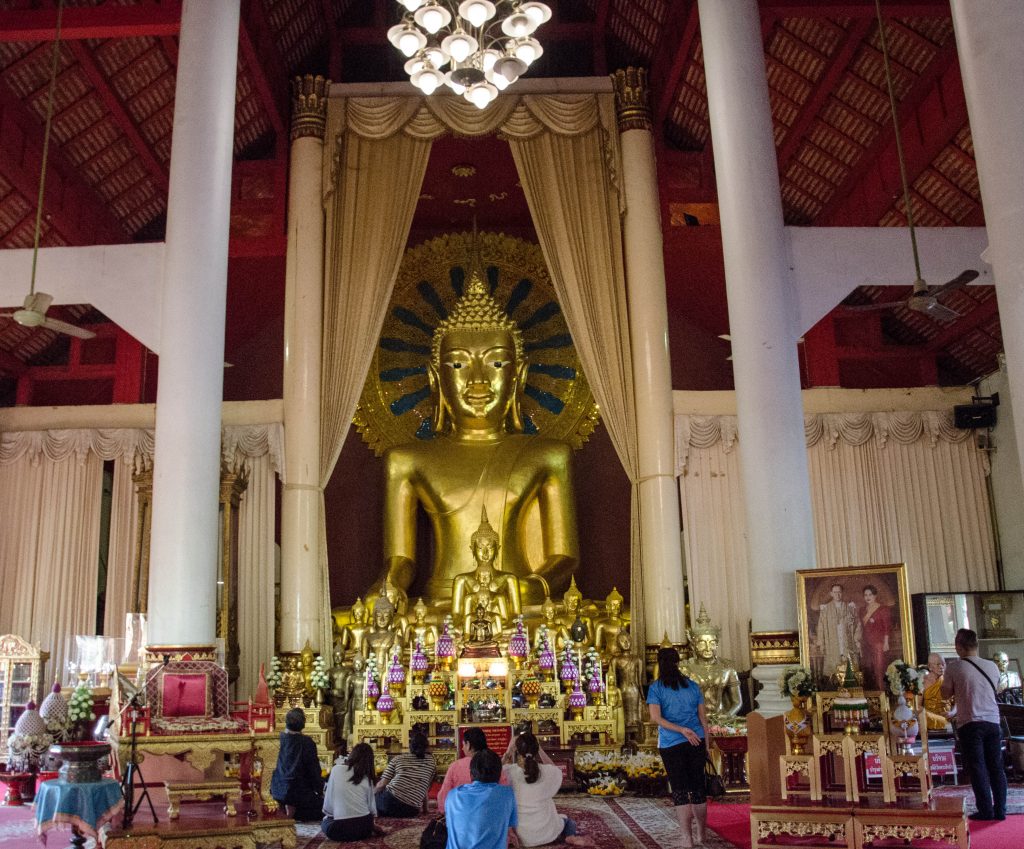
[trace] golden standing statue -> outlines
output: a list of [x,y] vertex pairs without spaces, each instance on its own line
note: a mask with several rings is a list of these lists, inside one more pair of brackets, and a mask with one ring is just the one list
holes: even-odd
[[575,584],[575,580],[573,577],[569,586],[563,596],[563,602],[570,640],[578,651],[585,651],[587,646],[591,644],[592,626],[590,619],[583,614],[583,596]]
[[364,640],[368,627],[366,606],[360,596],[350,609],[350,622],[337,630],[337,635],[334,646],[342,652],[342,657],[346,658],[361,655]]
[[377,600],[374,606],[371,624],[364,637],[361,654],[364,659],[374,654],[381,674],[385,673],[390,663],[392,650],[401,645],[402,634],[396,622],[396,608],[386,595],[382,595]]
[[599,652],[606,657],[613,655],[618,651],[617,640],[619,635],[628,624],[621,615],[624,598],[614,587],[605,600],[605,615],[594,624],[594,643]]
[[609,662],[609,695],[614,681],[622,708],[624,731],[623,739],[630,735],[637,737],[641,736],[642,730],[641,703],[641,684],[644,679],[643,660],[632,653],[631,635],[627,629],[622,629],[616,634],[614,651]]
[[474,271],[466,293],[434,331],[428,375],[434,402],[433,439],[394,447],[386,455],[384,570],[382,577],[404,592],[412,585],[416,571],[416,508],[421,505],[432,523],[435,553],[425,592],[429,604],[448,603],[456,576],[473,571],[475,564],[464,542],[476,529],[482,509],[496,519],[498,537],[503,540],[500,568],[518,581],[522,598],[528,603],[541,603],[546,581],[554,591],[564,588],[578,562],[578,541],[568,443],[524,434],[519,399],[527,368],[520,330],[492,298],[478,272]]
[[702,603],[694,629],[687,629],[688,639],[694,656],[681,665],[682,672],[699,684],[704,695],[707,713],[710,723],[722,722],[736,716],[741,706],[741,695],[739,679],[737,671],[719,658],[720,628],[712,623]]

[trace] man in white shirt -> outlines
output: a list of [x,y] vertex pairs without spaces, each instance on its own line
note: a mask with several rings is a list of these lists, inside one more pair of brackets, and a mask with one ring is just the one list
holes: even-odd
[[994,662],[978,657],[978,640],[975,631],[961,628],[956,634],[955,647],[959,660],[952,660],[947,664],[941,690],[943,697],[955,699],[957,733],[964,765],[968,768],[978,810],[967,817],[972,820],[1004,820],[1006,815],[1007,781],[1002,759],[1000,715],[996,698],[999,670]]

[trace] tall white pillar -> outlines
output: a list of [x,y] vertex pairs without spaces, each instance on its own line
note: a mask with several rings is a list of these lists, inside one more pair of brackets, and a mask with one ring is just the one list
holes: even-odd
[[157,400],[147,641],[152,645],[212,645],[215,635],[221,423],[231,178],[233,155],[237,54],[240,11],[239,0],[223,0],[217,3],[185,0],[182,10],[169,188],[160,339],[161,351]]
[[[1010,396],[1019,409],[1024,402],[1024,228],[1024,56],[1020,50],[1024,40],[1024,4],[993,0],[952,0],[951,8],[977,166],[1002,331]],[[1018,425],[1015,432],[1018,456],[1024,457],[1024,425]],[[981,261],[976,257],[964,257],[965,268]]]
[[[791,632],[797,624],[793,570],[815,566],[811,503],[797,349],[797,306],[789,273],[780,192],[757,0],[698,0],[722,233],[742,461],[741,470],[746,514],[750,588],[758,595],[752,616],[753,632]],[[757,702],[763,712],[779,712],[788,705],[778,697],[779,666],[756,652],[754,676],[764,686]]]
[[282,499],[280,652],[300,652],[307,640],[316,652],[320,647],[323,604],[319,565],[321,349],[323,316],[324,222],[321,188],[323,143],[329,82],[321,77],[308,76],[294,80],[290,156],[285,300],[284,423],[285,479]]
[[613,74],[622,154],[622,181],[625,195],[624,246],[636,410],[641,439],[638,447],[642,574],[647,643],[659,643],[666,634],[673,643],[685,642],[684,596],[678,491],[674,475],[674,439],[671,370],[668,343],[668,325],[660,207],[646,74],[645,70],[632,68]]

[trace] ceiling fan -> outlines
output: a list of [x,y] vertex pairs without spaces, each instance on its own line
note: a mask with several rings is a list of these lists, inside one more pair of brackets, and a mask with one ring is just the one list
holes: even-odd
[[0,319],[13,319],[16,323],[29,328],[41,327],[82,339],[92,339],[95,333],[60,320],[46,316],[54,296],[36,290],[35,285],[44,198],[45,182],[52,122],[54,96],[60,53],[61,23],[64,1],[60,0],[58,7],[48,96],[41,169],[35,223],[30,288],[21,309],[0,314]]
[[979,272],[975,270],[966,270],[948,282],[938,285],[929,285],[922,276],[907,174],[900,130],[885,27],[881,9],[881,0],[875,0],[880,42],[889,102],[895,137],[896,149],[907,221],[915,268],[915,276],[912,293],[906,300],[847,306],[843,309],[849,312],[864,312],[904,307],[941,321],[950,321],[959,318],[961,314],[940,302],[939,298],[946,293],[962,288],[979,276]]

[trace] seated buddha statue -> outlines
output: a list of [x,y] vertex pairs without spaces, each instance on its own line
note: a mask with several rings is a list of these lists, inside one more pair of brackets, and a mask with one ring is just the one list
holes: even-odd
[[565,620],[568,626],[570,639],[578,651],[585,651],[586,647],[591,644],[591,636],[593,631],[589,617],[585,616],[582,609],[583,601],[583,595],[576,586],[574,576],[569,587],[563,595],[563,603],[565,610]]
[[413,609],[414,619],[409,624],[405,633],[405,644],[412,651],[418,643],[427,654],[432,654],[439,635],[437,627],[426,620],[428,609],[421,597]]
[[343,658],[348,658],[360,654],[364,637],[368,627],[366,606],[360,596],[349,610],[349,623],[336,628],[335,648],[341,651]]
[[371,623],[364,636],[361,652],[363,659],[372,655],[376,658],[378,670],[387,670],[393,649],[402,644],[402,633],[396,621],[397,611],[394,605],[386,595],[381,595],[374,605]]
[[614,588],[605,599],[605,614],[594,623],[594,645],[603,656],[610,656],[616,653],[618,636],[628,624],[621,615],[624,597]]
[[[568,629],[562,620],[557,617],[557,607],[555,603],[550,597],[546,597],[541,607],[542,619],[539,624],[545,626],[548,638],[549,646],[553,652],[561,651],[565,644],[571,641]],[[539,651],[541,642],[544,632],[540,627],[535,627],[534,632],[534,648]]]
[[942,656],[934,652],[929,654],[927,668],[923,681],[923,701],[926,714],[928,731],[951,731],[951,721],[956,713],[956,709],[951,699],[943,699],[941,691],[946,663]]
[[712,623],[702,603],[694,628],[686,630],[693,657],[680,665],[681,670],[701,687],[705,700],[706,709],[710,723],[722,722],[736,715],[741,707],[741,693],[738,672],[725,661],[719,658],[720,628]]
[[480,525],[471,537],[470,548],[477,567],[472,572],[456,576],[452,588],[452,611],[457,621],[461,618],[464,633],[469,633],[473,618],[481,605],[494,623],[495,635],[499,634],[512,619],[522,613],[519,581],[495,567],[495,561],[500,548],[498,535],[490,525],[484,507],[481,517]]
[[385,456],[384,568],[380,581],[387,579],[401,591],[407,591],[417,576],[416,521],[418,507],[423,507],[432,528],[434,557],[424,582],[427,604],[447,609],[455,577],[474,570],[473,554],[466,546],[485,507],[502,542],[500,569],[517,580],[523,602],[537,605],[543,600],[545,581],[552,591],[564,590],[579,558],[570,446],[562,441],[525,433],[519,402],[527,368],[521,331],[490,294],[480,274],[474,271],[464,294],[433,332],[428,377],[435,407],[431,423],[432,438],[392,447]]

